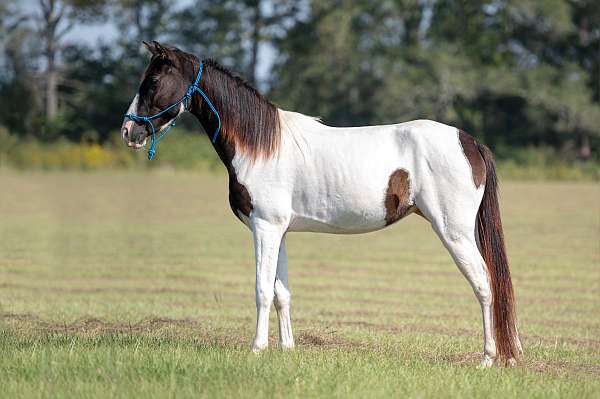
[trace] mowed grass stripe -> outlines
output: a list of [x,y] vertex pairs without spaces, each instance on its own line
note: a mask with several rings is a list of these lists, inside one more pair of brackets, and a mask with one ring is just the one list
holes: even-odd
[[[0,350],[0,384],[8,397],[265,397],[392,397],[595,397],[600,388],[598,383],[600,307],[600,248],[598,211],[599,185],[591,184],[504,182],[501,187],[502,210],[526,356],[522,366],[512,371],[500,367],[481,374],[474,369],[482,345],[480,311],[473,293],[426,222],[412,216],[385,231],[359,236],[292,234],[287,239],[293,297],[292,313],[299,348],[291,354],[273,350],[257,358],[248,353],[254,325],[254,265],[250,233],[230,212],[224,175],[200,173],[20,173],[0,171],[3,192],[0,201],[0,309],[3,322]],[[276,344],[276,312],[271,313],[271,343]]]

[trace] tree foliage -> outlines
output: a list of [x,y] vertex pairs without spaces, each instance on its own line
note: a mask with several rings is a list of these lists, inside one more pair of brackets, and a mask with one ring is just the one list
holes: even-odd
[[[63,135],[71,140],[106,141],[118,127],[148,57],[141,49],[141,40],[161,39],[202,56],[212,56],[267,91],[269,96],[282,107],[322,117],[326,123],[339,126],[391,123],[418,118],[434,119],[463,128],[505,154],[513,147],[552,146],[570,158],[597,156],[600,145],[600,8],[591,0],[470,0],[303,0],[204,0],[192,2],[168,2],[164,0],[112,0],[108,1],[40,0],[40,10],[0,2],[0,121],[12,134],[52,139]],[[48,81],[48,28],[39,17],[45,3],[64,11],[59,32],[66,32],[76,25],[109,21],[119,32],[116,39],[102,40],[95,47],[87,43],[67,43],[58,32],[55,36],[57,115],[47,113]],[[260,80],[259,70],[269,70],[266,79]]]

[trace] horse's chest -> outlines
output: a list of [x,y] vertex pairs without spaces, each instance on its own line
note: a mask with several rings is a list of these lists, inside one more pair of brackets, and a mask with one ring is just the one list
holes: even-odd
[[241,213],[248,218],[253,208],[251,197],[248,191],[244,185],[238,182],[235,176],[230,178],[229,189],[229,200],[231,208],[233,212],[238,218],[240,217],[239,213]]

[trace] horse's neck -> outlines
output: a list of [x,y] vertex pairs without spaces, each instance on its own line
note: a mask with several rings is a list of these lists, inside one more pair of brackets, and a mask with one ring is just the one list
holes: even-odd
[[[232,164],[236,151],[234,144],[228,140],[220,133],[213,144],[212,140],[211,143],[217,154],[229,173],[231,173]],[[195,116],[202,126],[207,135],[210,140],[217,126],[213,118],[209,116],[210,111],[207,106],[200,108],[198,103],[194,102],[190,112]]]

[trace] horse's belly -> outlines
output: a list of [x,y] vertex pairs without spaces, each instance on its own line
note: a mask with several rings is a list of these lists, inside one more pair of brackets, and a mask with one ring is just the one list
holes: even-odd
[[302,231],[347,234],[358,234],[378,230],[385,227],[385,209],[383,195],[361,197],[353,199],[343,198],[342,195],[318,198],[308,204],[296,204],[292,217],[289,229],[291,231]]
[[299,232],[311,232],[337,234],[358,234],[370,232],[382,229],[386,224],[380,221],[376,223],[367,223],[346,225],[338,224],[334,224],[336,221],[330,222],[320,221],[312,218],[298,217],[293,220],[288,229],[288,231]]

